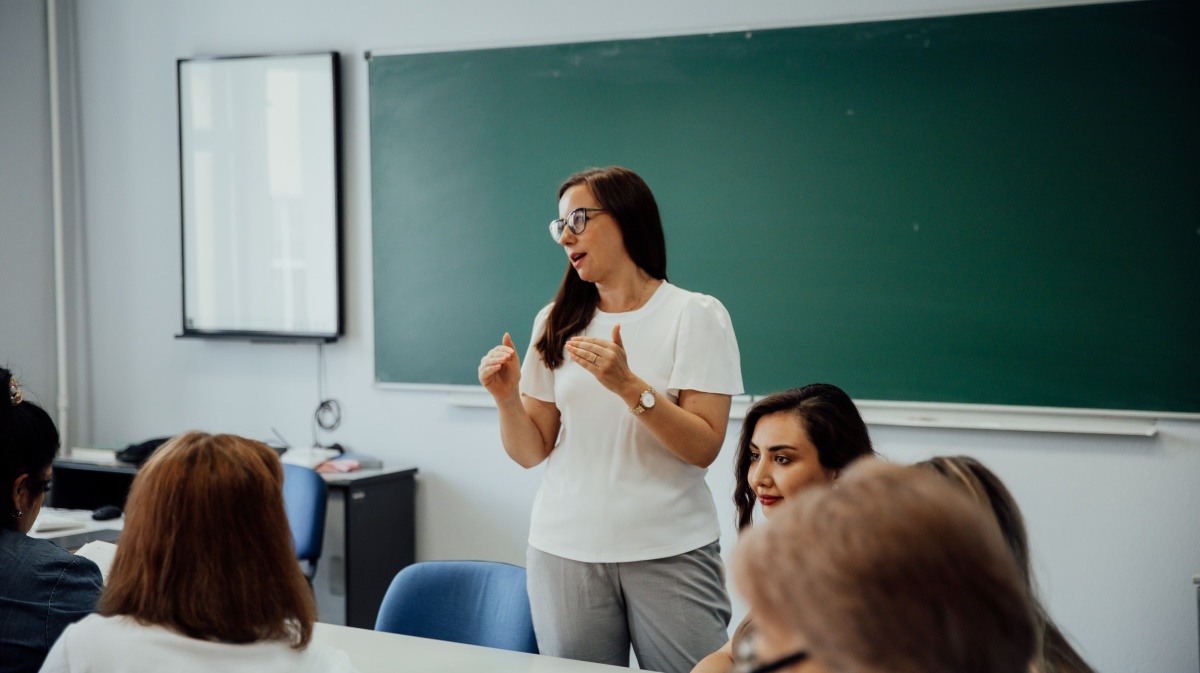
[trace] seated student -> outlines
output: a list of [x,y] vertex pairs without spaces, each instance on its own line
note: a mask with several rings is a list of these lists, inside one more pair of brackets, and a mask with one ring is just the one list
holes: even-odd
[[914,465],[919,468],[936,471],[973,499],[999,528],[1027,586],[1033,608],[1034,625],[1040,635],[1039,644],[1030,671],[1034,673],[1096,673],[1074,649],[1051,619],[1037,598],[1033,580],[1027,535],[1022,515],[1013,497],[997,476],[975,459],[963,456],[950,457],[937,457]]
[[732,563],[734,581],[758,618],[745,670],[791,672],[853,671],[862,673],[1025,673],[1033,656],[1036,638],[1027,590],[999,532],[987,522],[979,508],[954,487],[925,471],[873,461],[861,461],[847,469],[837,488],[812,488],[774,514],[769,523],[743,534]]
[[48,540],[35,539],[28,536],[42,506],[52,475],[52,462],[59,445],[59,435],[49,415],[33,402],[25,400],[17,382],[8,369],[0,368],[0,579],[0,673],[32,672],[38,670],[51,646],[67,625],[84,617],[93,610],[102,588],[102,574],[93,562],[65,551]]
[[[782,504],[812,485],[835,483],[842,469],[858,458],[874,454],[866,426],[849,396],[835,385],[817,383],[770,395],[755,403],[746,414],[735,460],[735,504],[737,508],[739,531],[751,526],[755,501],[761,502],[764,516],[769,518]],[[751,615],[746,616],[725,646],[701,660],[692,673],[727,673],[732,669],[734,656],[747,634],[753,630]]]
[[68,628],[48,654],[43,671],[83,673],[132,673],[136,671],[313,672],[337,673],[354,670],[345,653],[311,640],[316,605],[294,555],[282,495],[283,469],[277,454],[264,444],[239,437],[193,432],[174,438],[153,454],[135,478],[127,503],[125,525],[97,613]]

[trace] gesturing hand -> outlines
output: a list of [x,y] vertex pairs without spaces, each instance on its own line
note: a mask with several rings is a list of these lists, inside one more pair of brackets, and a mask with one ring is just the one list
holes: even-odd
[[591,337],[577,336],[567,340],[566,349],[572,360],[592,373],[603,386],[620,396],[637,378],[629,368],[626,354],[620,334],[620,323],[613,328],[611,341]]
[[516,394],[519,389],[520,371],[520,361],[509,333],[504,333],[502,344],[494,347],[482,358],[478,370],[478,377],[480,382],[491,395],[498,401],[508,398]]

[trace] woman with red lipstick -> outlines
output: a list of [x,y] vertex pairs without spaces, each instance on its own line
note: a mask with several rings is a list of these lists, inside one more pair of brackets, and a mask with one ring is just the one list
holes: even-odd
[[529,592],[539,649],[545,654],[627,667],[631,645],[643,670],[684,672],[723,642],[730,613],[718,543],[720,531],[713,499],[703,478],[726,438],[731,396],[742,392],[739,351],[728,313],[718,300],[667,283],[665,243],[658,207],[645,181],[628,169],[611,167],[584,171],[568,178],[558,190],[560,218],[551,223],[550,234],[564,250],[569,265],[554,301],[538,314],[523,366],[508,335],[480,361],[479,379],[498,405],[502,443],[512,460],[527,468],[546,462],[544,479],[533,506],[527,562]]
[[[751,527],[756,500],[768,518],[783,503],[813,485],[835,483],[840,472],[858,458],[875,454],[864,422],[850,397],[835,385],[818,383],[770,395],[756,402],[745,417],[735,460],[735,501],[739,531]],[[693,673],[727,673],[733,668],[735,656],[742,648],[743,638],[753,629],[751,617],[747,616],[736,629],[732,639],[697,665]]]

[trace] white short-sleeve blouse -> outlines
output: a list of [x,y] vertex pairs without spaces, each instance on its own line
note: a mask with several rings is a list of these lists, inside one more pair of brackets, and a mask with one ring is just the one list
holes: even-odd
[[[628,409],[620,398],[603,387],[592,374],[568,358],[557,370],[547,368],[534,346],[541,335],[550,309],[547,305],[536,317],[531,343],[522,365],[521,392],[558,406],[562,427],[555,447],[547,459],[543,481],[533,506],[529,544],[541,551],[572,560],[599,563],[636,561],[670,557],[702,547],[720,538],[720,529],[712,496],[705,481],[706,469],[690,465],[669,452]],[[732,395],[743,393],[739,351],[728,311],[716,298],[680,289],[664,281],[642,308],[622,314],[598,311],[582,335],[611,340],[613,327],[619,323],[630,369],[673,403],[683,390]]]

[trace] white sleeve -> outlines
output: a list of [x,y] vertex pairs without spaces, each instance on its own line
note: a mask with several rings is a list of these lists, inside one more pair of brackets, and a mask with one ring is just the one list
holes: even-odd
[[542,336],[548,316],[553,304],[549,304],[539,311],[535,319],[529,346],[522,361],[520,388],[521,393],[542,401],[551,403],[555,402],[554,389],[554,372],[547,367],[536,347],[536,343]]
[[716,299],[710,296],[697,294],[691,297],[683,309],[675,350],[675,360],[668,386],[668,394],[676,395],[683,390],[732,395],[744,393],[740,363],[740,355],[730,316],[724,306]]

